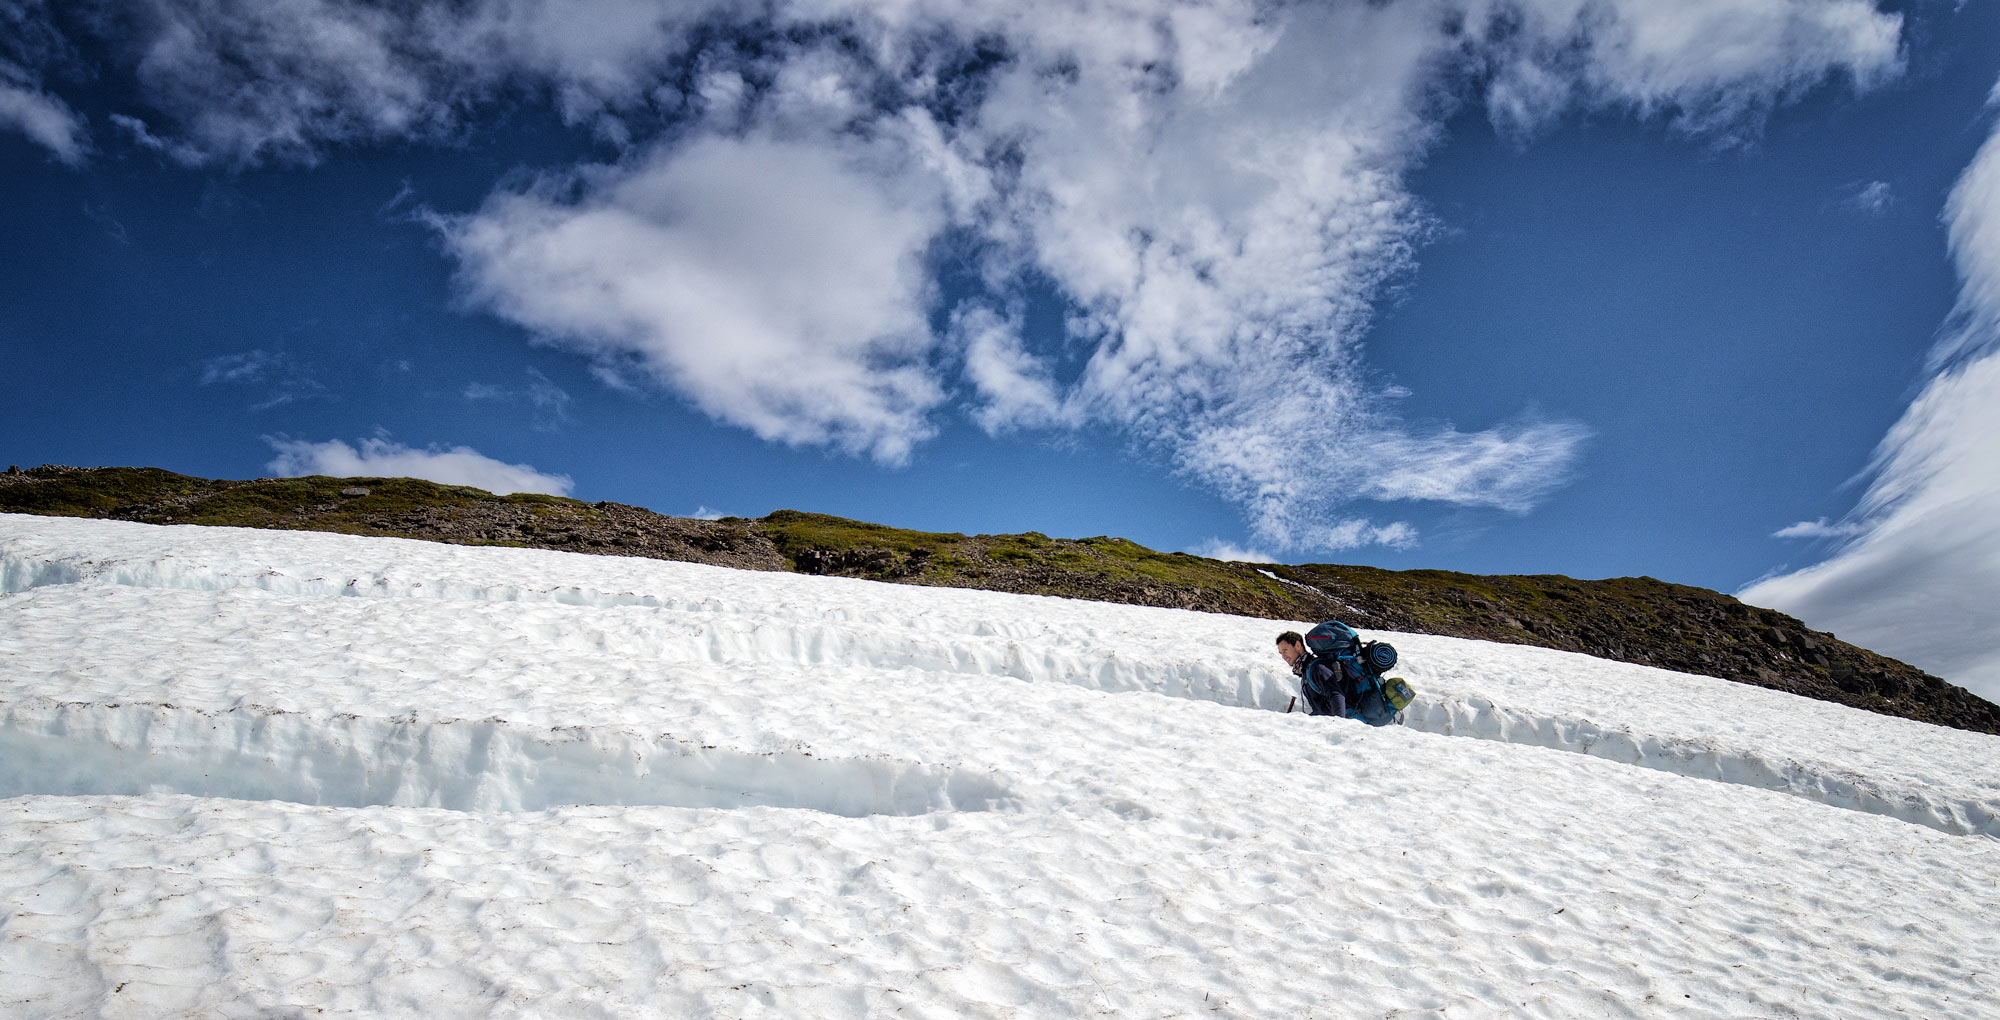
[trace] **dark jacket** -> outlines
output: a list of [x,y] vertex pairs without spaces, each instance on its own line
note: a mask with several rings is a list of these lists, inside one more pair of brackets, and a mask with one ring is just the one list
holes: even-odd
[[1332,660],[1308,657],[1302,658],[1294,666],[1294,671],[1300,678],[1308,714],[1315,715],[1345,716],[1347,707],[1345,692],[1337,665]]

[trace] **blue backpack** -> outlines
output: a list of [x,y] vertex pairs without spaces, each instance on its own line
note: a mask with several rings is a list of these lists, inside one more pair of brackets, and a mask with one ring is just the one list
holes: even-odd
[[[1323,660],[1332,667],[1347,699],[1346,716],[1379,726],[1395,721],[1397,715],[1414,699],[1414,692],[1403,679],[1383,675],[1399,661],[1395,649],[1385,641],[1362,641],[1354,629],[1337,620],[1319,624],[1305,635],[1306,648],[1316,661]],[[1309,664],[1305,672],[1309,684],[1312,671]]]

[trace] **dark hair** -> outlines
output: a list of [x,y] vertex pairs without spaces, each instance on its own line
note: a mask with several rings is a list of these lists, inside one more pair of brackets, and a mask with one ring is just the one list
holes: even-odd
[[1304,646],[1304,637],[1296,631],[1286,631],[1277,636],[1276,643]]

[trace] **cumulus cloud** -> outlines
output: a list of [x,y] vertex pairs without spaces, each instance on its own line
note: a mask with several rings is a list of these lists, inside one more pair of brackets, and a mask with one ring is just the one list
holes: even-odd
[[126,115],[126,127],[170,157],[194,165],[218,162],[244,166],[270,161],[311,164],[330,145],[403,139],[448,140],[465,126],[468,114],[511,89],[546,92],[571,123],[585,123],[608,107],[643,105],[648,91],[671,69],[684,33],[716,3],[602,0],[576,4],[515,0],[480,0],[450,4],[381,4],[359,0],[135,0],[111,21],[123,42],[137,49],[136,73],[150,101],[175,128],[175,139],[158,138],[140,119]]
[[1824,517],[1815,521],[1794,523],[1773,533],[1773,537],[1792,539],[1823,539],[1852,537],[1866,532],[1866,526],[1856,522],[1829,523]]
[[1640,0],[1497,0],[1472,6],[1485,12],[1471,23],[1502,30],[1488,51],[1494,80],[1486,95],[1489,114],[1502,129],[1528,133],[1575,105],[1631,108],[1645,116],[1666,116],[1677,130],[1736,142],[1756,133],[1772,109],[1839,74],[1864,89],[1902,73],[1901,15],[1884,14],[1862,0],[1684,0],[1674,3]]
[[81,166],[91,152],[87,125],[82,117],[44,87],[39,68],[64,64],[68,56],[65,41],[50,21],[46,5],[38,0],[0,0],[0,131],[17,131],[44,148],[58,161],[68,166]]
[[574,490],[574,482],[566,475],[547,475],[526,464],[508,464],[483,455],[469,447],[414,449],[381,437],[362,440],[358,449],[340,440],[313,442],[276,437],[264,437],[279,455],[266,466],[275,475],[287,477],[310,475],[341,477],[367,476],[420,478],[444,484],[473,486],[498,494],[527,492],[566,496]]
[[2000,130],[1996,130],[1957,183],[1945,210],[1951,246],[1962,281],[1959,309],[1933,356],[1934,375],[1880,444],[1870,467],[1869,484],[1848,524],[1831,530],[1855,533],[1821,564],[1758,582],[1739,594],[1745,601],[1780,609],[1848,640],[1913,663],[1992,700],[2000,700]]
[[[188,163],[217,159],[247,164],[266,157],[311,162],[322,142],[407,137],[436,137],[449,127],[455,85],[445,75],[429,76],[406,55],[412,36],[405,18],[379,5],[299,0],[150,0],[134,4],[125,12],[141,49],[135,70],[151,101],[175,122],[186,144],[156,146]],[[126,116],[125,127],[143,142],[156,137],[139,118]]]
[[973,418],[987,433],[994,434],[1015,428],[1048,426],[1063,423],[1066,414],[1058,388],[1047,365],[1029,353],[1020,334],[1022,325],[1018,316],[1004,317],[984,304],[970,304],[955,311],[951,330],[963,350],[965,379],[976,395]]
[[925,364],[934,342],[924,315],[928,286],[921,257],[943,220],[942,206],[916,181],[899,188],[896,167],[864,143],[820,144],[754,136],[716,137],[649,151],[624,164],[587,170],[492,196],[476,214],[439,220],[472,300],[534,330],[548,341],[606,361],[627,358],[713,416],[779,442],[830,444],[899,464],[930,431],[924,416],[944,395]]
[[[1860,0],[1414,0],[1299,4],[1252,0],[772,1],[751,6],[598,0],[586,12],[535,0],[388,6],[351,0],[146,0],[129,22],[163,146],[188,146],[195,160],[309,162],[328,144],[449,136],[498,95],[523,88],[553,97],[564,117],[625,148],[618,160],[501,187],[470,214],[434,216],[470,305],[520,323],[542,341],[583,354],[609,384],[664,386],[718,419],[777,442],[825,445],[897,465],[934,433],[949,401],[986,431],[1112,427],[1160,453],[1181,472],[1243,506],[1256,542],[1283,549],[1388,540],[1340,511],[1354,499],[1423,500],[1524,512],[1569,478],[1588,433],[1580,424],[1526,416],[1464,428],[1410,419],[1357,367],[1372,308],[1386,285],[1409,271],[1430,224],[1405,183],[1458,103],[1481,100],[1503,129],[1527,135],[1570,110],[1622,109],[1725,144],[1753,136],[1773,108],[1831,80],[1866,88],[1900,71],[1899,20]],[[1044,287],[1070,306],[1059,335],[1027,331],[1015,309]],[[978,285],[945,308],[936,268],[945,254],[968,263]]]
[[88,132],[82,119],[61,100],[24,82],[27,76],[11,65],[0,61],[0,128],[18,131],[45,148],[59,161],[70,166],[82,165],[89,151]]

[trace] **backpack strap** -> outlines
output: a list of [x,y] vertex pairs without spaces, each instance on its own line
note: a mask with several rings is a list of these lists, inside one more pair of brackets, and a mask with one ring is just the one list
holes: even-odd
[[[1301,675],[1301,690],[1307,695],[1308,703],[1314,711],[1318,711],[1318,707],[1330,701],[1331,695],[1339,693],[1338,686],[1341,682],[1341,666],[1333,655],[1310,655],[1302,662]],[[1337,686],[1334,690],[1328,690],[1315,680],[1314,673],[1316,666],[1327,666],[1331,674],[1330,681]]]
[[1310,654],[1302,661],[1300,668],[1301,688],[1319,692],[1323,697],[1324,693],[1314,679],[1314,667],[1322,663],[1326,656]]

